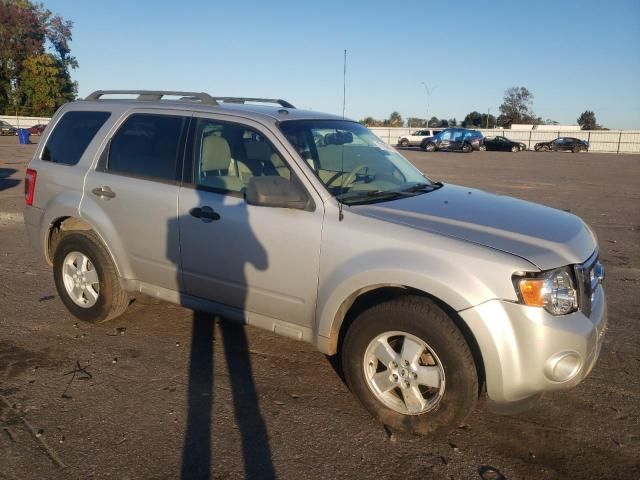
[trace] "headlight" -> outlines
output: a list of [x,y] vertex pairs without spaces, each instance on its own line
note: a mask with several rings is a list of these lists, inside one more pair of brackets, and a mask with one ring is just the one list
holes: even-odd
[[569,268],[561,268],[530,276],[523,277],[519,276],[514,277],[514,283],[519,298],[524,305],[542,307],[550,313],[554,315],[562,315],[570,313],[576,310],[578,306],[577,298],[577,294],[571,272]]

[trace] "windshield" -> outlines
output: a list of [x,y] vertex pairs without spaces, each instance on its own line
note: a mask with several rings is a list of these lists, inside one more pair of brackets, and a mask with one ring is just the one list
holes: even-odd
[[346,203],[378,201],[388,200],[409,194],[414,195],[437,188],[439,184],[432,183],[415,167],[394,149],[381,140],[365,127],[355,122],[340,120],[293,120],[280,123],[280,127],[287,139],[332,195]]

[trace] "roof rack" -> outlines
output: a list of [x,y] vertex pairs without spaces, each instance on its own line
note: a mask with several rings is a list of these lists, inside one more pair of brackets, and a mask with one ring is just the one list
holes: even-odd
[[268,103],[278,104],[284,108],[288,108],[295,109],[295,106],[291,104],[291,103],[281,99],[256,98],[242,97],[214,97],[214,100],[229,103],[239,103],[243,104],[247,102]]
[[183,97],[179,100],[188,100],[193,101],[197,100],[203,103],[208,104],[217,105],[216,99],[204,92],[163,91],[145,90],[97,90],[86,97],[85,100],[100,100],[101,97],[105,95],[138,95],[136,100],[143,101],[156,101],[160,100],[165,96],[176,96]]

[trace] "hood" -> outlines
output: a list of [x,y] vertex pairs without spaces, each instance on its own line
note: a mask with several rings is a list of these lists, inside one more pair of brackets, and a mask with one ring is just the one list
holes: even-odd
[[582,220],[573,214],[514,198],[449,184],[445,184],[440,189],[412,197],[386,202],[351,207],[354,213],[414,228],[463,240],[495,249],[524,258],[543,270],[584,262],[594,251],[597,245],[595,236]]

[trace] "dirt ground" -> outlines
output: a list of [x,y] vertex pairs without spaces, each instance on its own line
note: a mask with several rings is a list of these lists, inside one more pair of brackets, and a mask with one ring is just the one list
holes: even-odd
[[533,410],[516,416],[495,416],[479,406],[466,423],[446,437],[431,439],[390,436],[352,397],[327,358],[309,346],[256,329],[230,325],[209,316],[140,296],[123,317],[101,326],[82,323],[71,317],[57,296],[49,267],[29,249],[22,221],[24,167],[35,147],[17,145],[17,138],[1,138],[0,143],[0,479],[63,479],[282,478],[400,478],[475,479],[483,466],[492,466],[509,479],[640,479],[640,335],[638,325],[640,317],[640,205],[640,156],[592,154],[517,153],[427,154],[417,150],[404,150],[405,155],[432,178],[524,198],[577,213],[593,227],[600,240],[601,258],[606,267],[610,322],[600,361],[587,379],[575,389],[545,396]]

